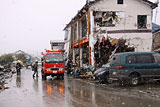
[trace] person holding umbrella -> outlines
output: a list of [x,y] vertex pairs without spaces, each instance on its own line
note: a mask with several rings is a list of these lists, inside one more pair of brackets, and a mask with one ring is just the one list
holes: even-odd
[[17,75],[20,75],[21,71],[21,69],[23,65],[22,61],[18,60],[16,66]]

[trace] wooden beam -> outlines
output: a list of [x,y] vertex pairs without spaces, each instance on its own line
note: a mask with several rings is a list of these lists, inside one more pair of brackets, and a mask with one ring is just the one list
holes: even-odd
[[[88,11],[88,38],[90,38],[91,29],[90,14],[90,10],[88,9],[87,13]],[[91,50],[90,43],[90,39],[89,40],[89,49],[88,47],[89,51],[89,65],[92,65],[91,60]]]

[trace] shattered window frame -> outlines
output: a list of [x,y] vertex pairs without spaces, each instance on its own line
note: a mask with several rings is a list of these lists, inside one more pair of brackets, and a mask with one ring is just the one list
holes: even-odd
[[117,0],[117,4],[123,4],[125,2],[122,0]]
[[147,27],[147,15],[138,15],[137,18],[137,25],[138,29],[146,29]]
[[103,27],[115,27],[117,22],[118,22],[119,17],[118,16],[116,13],[116,11],[95,11],[94,14],[94,21],[96,25],[96,26]]

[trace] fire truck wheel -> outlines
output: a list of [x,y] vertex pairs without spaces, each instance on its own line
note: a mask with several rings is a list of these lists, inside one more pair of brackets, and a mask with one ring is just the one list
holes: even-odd
[[61,79],[64,80],[64,76],[61,76]]
[[42,79],[45,80],[46,80],[46,75],[44,74],[42,74]]
[[63,81],[64,79],[64,75],[63,73],[61,77],[62,79]]
[[60,75],[58,73],[57,75],[57,79],[59,80],[60,79]]

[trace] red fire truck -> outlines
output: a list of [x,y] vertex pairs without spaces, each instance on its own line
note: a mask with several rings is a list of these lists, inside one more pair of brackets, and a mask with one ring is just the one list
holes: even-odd
[[42,68],[41,72],[42,76],[42,79],[46,79],[47,76],[53,76],[51,77],[57,76],[58,79],[64,79],[65,65],[64,66],[63,51],[61,50],[46,50],[46,52],[47,53],[43,54],[42,63]]

